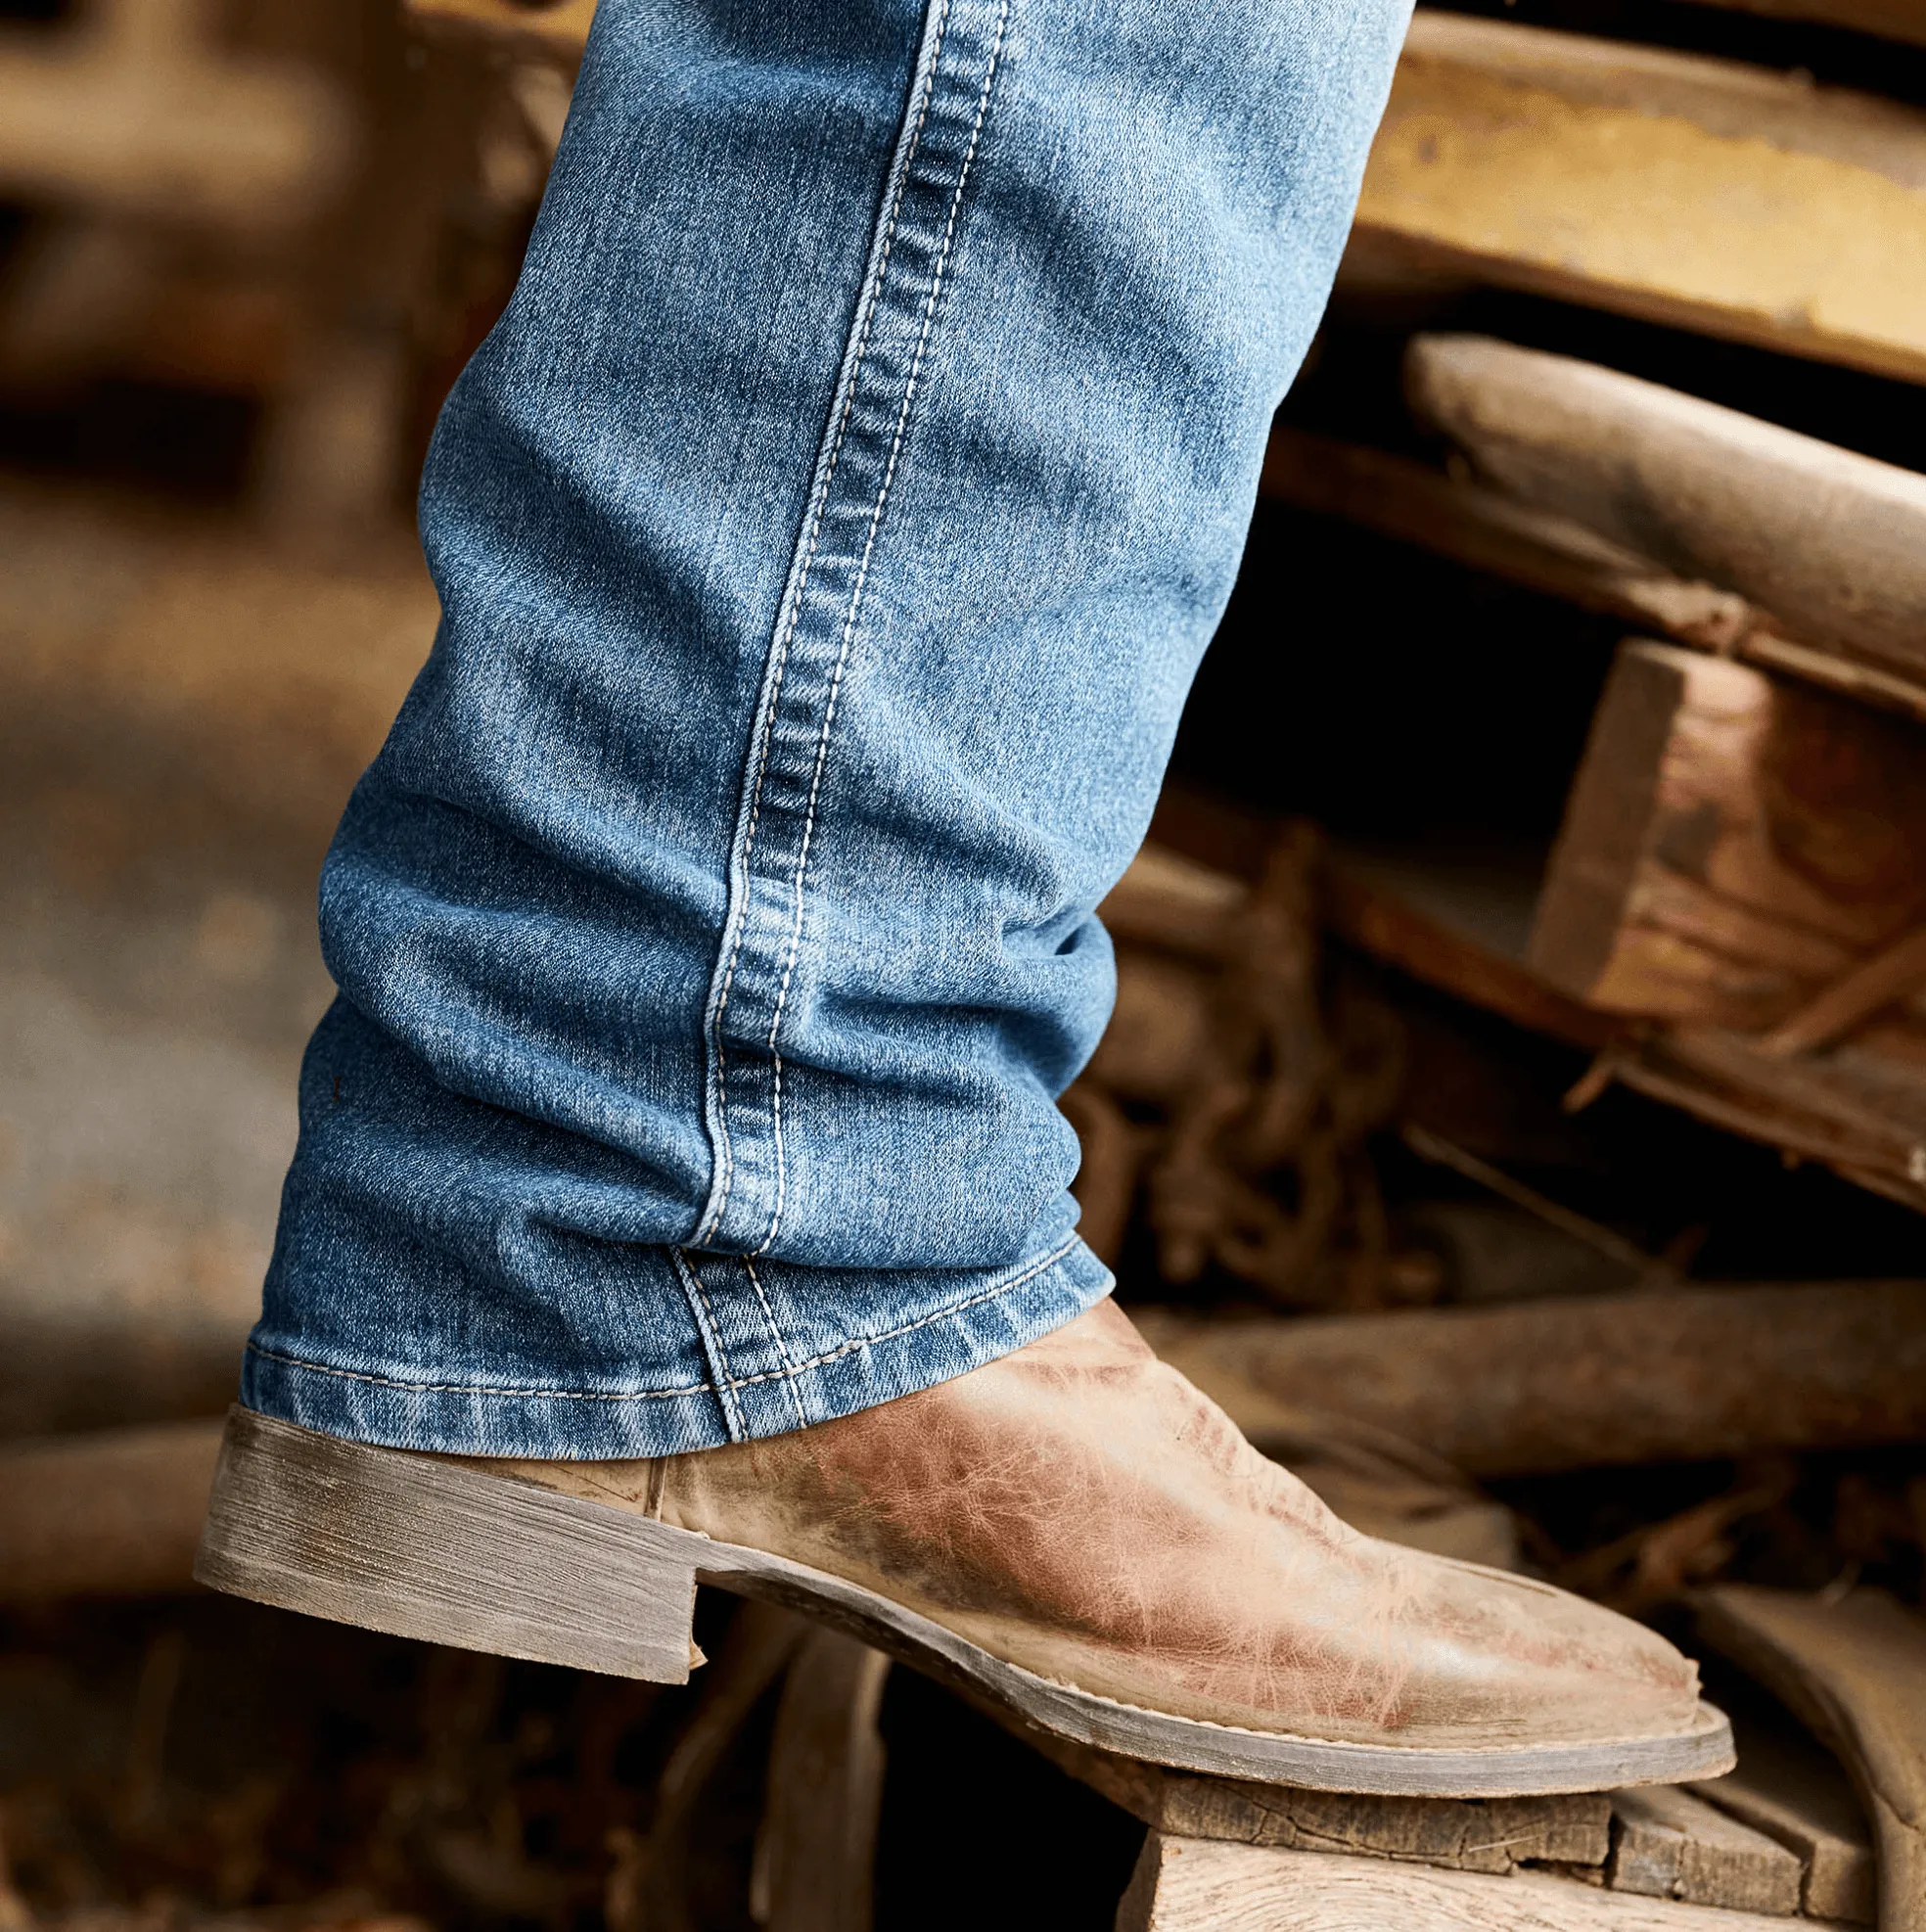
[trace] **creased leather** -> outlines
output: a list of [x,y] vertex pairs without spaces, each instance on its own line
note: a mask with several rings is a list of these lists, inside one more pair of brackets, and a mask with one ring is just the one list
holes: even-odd
[[947,1383],[805,1431],[651,1462],[492,1464],[545,1485],[646,1513],[655,1482],[664,1521],[828,1571],[917,1610],[1010,1663],[1097,1694],[1195,1719],[1331,1739],[1426,1746],[1551,1744],[1674,1734],[1691,1726],[1697,1706],[1696,1666],[1644,1628],[1550,1587],[1378,1541],[1347,1528],[1298,1479],[1255,1451],[1217,1406],[1153,1355],[1121,1311],[1106,1301],[1040,1341]]

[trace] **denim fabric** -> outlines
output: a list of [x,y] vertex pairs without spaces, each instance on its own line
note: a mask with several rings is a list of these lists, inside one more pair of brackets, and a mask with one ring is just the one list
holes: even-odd
[[424,484],[421,528],[445,613],[430,661],[346,813],[322,879],[323,944],[341,992],[306,1055],[300,1133],[243,1399],[268,1413],[355,1438],[446,1450],[582,1457],[663,1453],[799,1427],[932,1384],[1026,1343],[1105,1294],[1110,1276],[1075,1234],[1077,1140],[1053,1102],[1090,1054],[1112,1003],[1113,955],[1092,909],[1140,843],[1188,683],[1234,577],[1269,418],[1322,309],[1409,0],[603,0],[568,131],[516,296],[445,408]]

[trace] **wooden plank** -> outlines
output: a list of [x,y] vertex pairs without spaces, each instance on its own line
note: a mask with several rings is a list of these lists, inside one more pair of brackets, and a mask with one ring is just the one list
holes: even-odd
[[1878,1923],[1883,1932],[1917,1932],[1926,1922],[1926,1622],[1881,1590],[1856,1590],[1838,1600],[1728,1584],[1705,1591],[1699,1603],[1700,1636],[1765,1683],[1845,1764],[1872,1821],[1878,1852]]
[[1803,1871],[1800,1860],[1782,1844],[1683,1789],[1660,1786],[1613,1794],[1614,1841],[1607,1882],[1616,1891],[1778,1915],[1792,1915],[1800,1910]]
[[59,1597],[156,1594],[192,1589],[192,1569],[211,1486],[223,1424],[215,1419],[106,1431],[0,1445],[0,1603],[21,1603]]
[[1782,1844],[1800,1860],[1803,1867],[1802,1909],[1810,1917],[1870,1925],[1876,1917],[1876,1867],[1866,1820],[1837,1765],[1804,1739],[1758,1732],[1748,1727],[1741,1731],[1739,1767],[1725,1776],[1689,1787],[1713,1804]]
[[1602,1793],[1494,1800],[1416,1799],[1319,1792],[1191,1773],[1106,1752],[1047,1733],[1023,1731],[1024,1738],[1054,1764],[1155,1829],[1171,1836],[1399,1861],[1502,1875],[1531,1861],[1603,1869],[1611,1848],[1611,1799]]
[[1317,514],[1344,518],[1481,572],[1696,647],[1735,657],[1926,722],[1926,684],[1785,635],[1766,613],[1732,591],[1680,575],[1564,516],[1514,498],[1470,478],[1445,475],[1404,458],[1280,427],[1272,430],[1260,486],[1266,497]]
[[1895,40],[1926,45],[1926,16],[1915,0],[1702,0],[1706,4],[1737,9],[1777,19],[1805,22],[1856,30]]
[[1359,243],[1426,269],[1442,270],[1915,381],[1926,378],[1926,115],[1909,107],[1741,65],[1424,10],[1416,16],[1366,173],[1354,232]]
[[494,37],[531,44],[573,62],[580,60],[596,10],[596,0],[404,0],[404,13],[411,22],[432,28],[482,33]]
[[1786,1020],[1860,963],[1910,932],[1926,909],[1926,762],[1916,731],[1831,696],[1772,678],[1753,667],[1664,645],[1636,641],[1623,646],[1606,687],[1553,851],[1527,956],[1535,971],[1573,997],[1605,1010],[1755,1033]]
[[884,1748],[877,1722],[890,1659],[839,1632],[820,1629],[805,1638],[788,1671],[771,1744],[764,1814],[752,1883],[752,1916],[770,1932],[867,1932],[872,1916],[872,1876],[884,1775]]
[[1540,512],[1571,518],[1605,541],[1653,560],[1681,577],[1724,588],[1768,614],[1787,636],[1916,678],[1926,671],[1926,478],[1674,391],[1590,364],[1474,336],[1417,338],[1406,356],[1406,388],[1415,411],[1457,442],[1485,482]]
[[310,218],[344,184],[357,145],[351,111],[339,89],[318,73],[293,65],[239,61],[221,53],[206,0],[95,0],[84,27],[0,33],[0,189],[12,199],[106,210],[166,225],[204,225],[255,236]]
[[1782,1917],[1638,1897],[1535,1872],[1502,1877],[1303,1852],[1178,1838],[1151,1831],[1116,1919],[1118,1932],[1787,1932]]
[[1342,1415],[1414,1443],[1477,1477],[1745,1453],[1756,1449],[1905,1442],[1926,1436],[1926,1281],[1691,1288],[1357,1315],[1160,1321],[1150,1332],[1154,1347],[1231,1412],[1262,1449],[1266,1403]]

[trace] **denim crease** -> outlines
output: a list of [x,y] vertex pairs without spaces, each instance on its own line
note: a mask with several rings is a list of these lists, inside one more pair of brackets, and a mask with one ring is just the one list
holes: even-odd
[[1113,1285],[1076,1231],[1077,1139],[1054,1103],[1091,1054],[1114,997],[1114,959],[1094,909],[1141,842],[1187,687],[1235,576],[1269,419],[1323,309],[1409,0],[602,0],[567,130],[514,298],[443,408],[423,483],[420,527],[443,614],[428,662],[345,813],[321,878],[323,952],[340,990],[302,1064],[299,1138],[242,1392],[250,1406],[343,1437],[455,1452],[588,1458],[671,1453],[805,1427],[963,1373],[1069,1320]]

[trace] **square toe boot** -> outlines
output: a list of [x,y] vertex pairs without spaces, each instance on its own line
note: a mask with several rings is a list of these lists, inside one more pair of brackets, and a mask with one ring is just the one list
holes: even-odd
[[1545,1585],[1372,1540],[1344,1525],[1298,1479],[1253,1450],[1224,1413],[1151,1352],[1116,1305],[1105,1301],[1054,1333],[956,1379],[838,1420],[773,1438],[643,1462],[482,1461],[368,1448],[236,1409],[231,1420],[198,1573],[206,1583],[275,1604],[412,1635],[661,1680],[686,1679],[694,1587],[698,1580],[807,1609],[963,1690],[1062,1735],[1174,1766],[1325,1789],[1473,1797],[1553,1792],[1709,1776],[1731,1767],[1730,1727],[1699,1699],[1695,1665],[1642,1626]]

